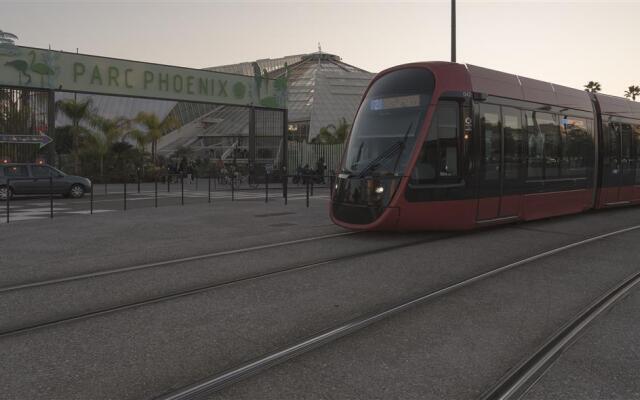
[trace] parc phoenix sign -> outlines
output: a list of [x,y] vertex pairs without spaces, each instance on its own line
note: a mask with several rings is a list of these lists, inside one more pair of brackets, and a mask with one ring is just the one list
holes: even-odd
[[37,88],[55,90],[184,101],[203,102],[244,106],[254,106],[272,108],[286,108],[286,78],[275,80],[186,68],[48,50],[15,46],[11,52],[0,52],[0,85]]

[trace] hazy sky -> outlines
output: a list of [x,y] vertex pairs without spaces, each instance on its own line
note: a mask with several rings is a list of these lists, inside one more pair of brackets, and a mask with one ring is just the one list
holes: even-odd
[[[316,51],[320,41],[323,51],[340,55],[345,62],[375,72],[400,63],[428,60],[450,60],[450,1],[343,1],[339,2],[207,1],[14,1],[0,0],[0,29],[17,34],[21,45],[58,49],[107,56],[198,68]],[[564,1],[518,0],[504,1],[458,0],[458,62],[470,63],[579,88],[591,79],[601,82],[605,93],[621,95],[630,84],[640,85],[640,0],[614,1]]]

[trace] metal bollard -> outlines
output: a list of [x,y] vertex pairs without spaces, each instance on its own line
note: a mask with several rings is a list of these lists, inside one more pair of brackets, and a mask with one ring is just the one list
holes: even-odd
[[50,210],[50,218],[53,219],[53,178],[51,175],[49,178],[49,190]]
[[181,205],[184,205],[184,176],[181,175]]
[[140,191],[140,185],[141,181],[140,183],[141,177],[140,179],[140,174],[138,171],[137,188],[137,192],[139,195]]
[[93,208],[94,194],[94,187],[95,187],[92,183],[92,186],[90,194],[90,213],[92,216],[93,212]]
[[211,175],[209,175],[208,180],[208,203],[211,203]]
[[10,183],[11,179],[7,179],[6,194],[7,192],[6,199],[6,223],[8,224],[10,221],[10,202],[11,194]]
[[283,183],[283,194],[286,206],[288,203],[288,175],[285,175]]
[[235,178],[234,176],[231,180],[231,187],[232,201],[236,200],[235,199],[235,188],[234,181],[235,183]]
[[157,175],[154,174],[154,205],[156,209],[158,206],[158,186]]
[[306,189],[306,206],[308,209],[309,205],[309,183],[307,180]]
[[268,199],[269,183],[269,174],[266,174],[265,179],[265,203],[268,203]]
[[195,180],[195,189],[197,193],[198,190],[198,178],[196,175]]
[[127,183],[125,180],[124,185],[124,196],[123,194],[124,202],[124,211],[128,210],[127,209]]
[[167,192],[170,193],[170,186],[171,176],[169,175],[167,175]]

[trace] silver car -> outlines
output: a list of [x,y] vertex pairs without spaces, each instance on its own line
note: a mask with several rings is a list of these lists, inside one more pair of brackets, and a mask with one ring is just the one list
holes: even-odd
[[0,164],[0,200],[5,200],[16,195],[40,195],[52,193],[66,197],[80,198],[92,190],[92,184],[90,180],[83,177],[68,175],[55,168],[48,165],[30,164]]

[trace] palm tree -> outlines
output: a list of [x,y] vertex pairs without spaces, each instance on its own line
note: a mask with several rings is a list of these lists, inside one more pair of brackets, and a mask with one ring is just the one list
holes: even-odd
[[74,163],[74,173],[79,175],[79,144],[81,136],[89,132],[89,130],[85,127],[80,125],[81,122],[88,120],[95,114],[92,104],[92,100],[89,98],[83,101],[69,100],[61,100],[56,103],[57,112],[60,112],[72,121],[69,129],[73,138],[72,150]]
[[177,147],[174,153],[174,157],[181,159],[186,159],[189,161],[191,160],[194,154],[194,149],[188,146],[180,146],[178,147]]
[[122,138],[130,125],[130,121],[124,117],[120,117],[112,119],[106,118],[99,116],[93,116],[91,119],[91,125],[96,129],[89,131],[88,139],[92,145],[92,149],[98,156],[100,173],[101,177],[104,177],[104,159],[114,144]]
[[640,96],[640,86],[634,85],[630,86],[629,86],[627,91],[625,91],[625,97],[630,98],[634,101],[636,100],[636,97]]
[[126,135],[126,136],[134,140],[136,144],[137,149],[142,153],[144,152],[144,148],[148,142],[147,141],[147,134],[144,132],[136,129],[128,131]]
[[338,128],[332,124],[329,125],[320,129],[319,134],[311,140],[312,143],[331,144],[337,144],[344,143],[349,132],[350,124],[349,125],[344,117],[339,120]]
[[589,81],[587,85],[583,86],[585,87],[585,91],[593,93],[597,93],[601,91],[601,86],[599,82],[595,81]]
[[177,128],[178,124],[176,119],[172,116],[167,116],[162,122],[158,117],[158,116],[152,113],[143,112],[139,112],[135,119],[135,121],[144,127],[146,131],[147,142],[151,142],[151,152],[154,165],[156,164],[157,141],[162,137],[164,133],[173,129]]
[[136,129],[128,131],[125,136],[129,138],[134,140],[137,148],[140,154],[140,168],[143,175],[144,175],[144,165],[145,147],[148,142],[147,134],[141,130]]

